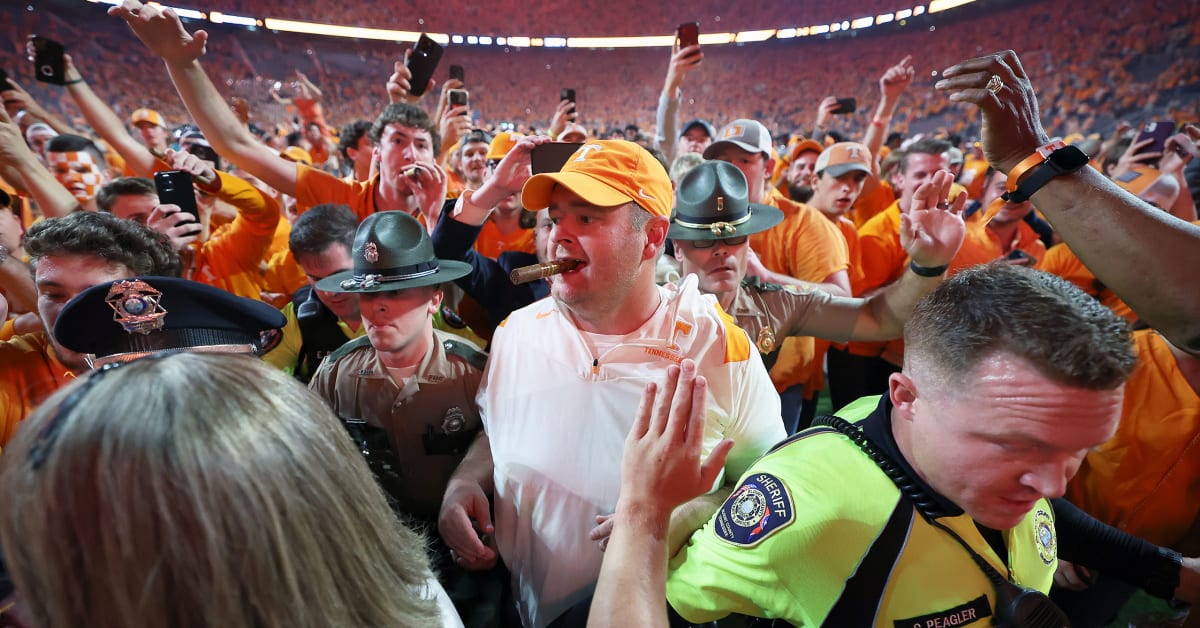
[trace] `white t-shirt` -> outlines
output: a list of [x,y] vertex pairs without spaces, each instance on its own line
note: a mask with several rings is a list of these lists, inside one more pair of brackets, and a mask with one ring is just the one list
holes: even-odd
[[496,332],[478,401],[495,463],[496,542],[513,578],[514,592],[525,626],[541,628],[593,593],[603,554],[588,536],[597,515],[613,513],[619,493],[621,461],[626,434],[631,426],[646,382],[662,380],[668,366],[690,357],[708,382],[708,418],[704,439],[705,455],[724,437],[736,441],[726,465],[726,475],[737,479],[755,459],[785,437],[777,392],[746,334],[717,305],[714,297],[698,293],[695,276],[690,276],[679,286],[661,286],[662,303],[648,322],[627,337],[596,337],[580,332],[551,296],[512,313]]

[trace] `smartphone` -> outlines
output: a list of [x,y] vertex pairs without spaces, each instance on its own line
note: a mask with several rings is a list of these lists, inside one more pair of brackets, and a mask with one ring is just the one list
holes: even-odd
[[60,85],[65,84],[65,64],[64,55],[65,49],[61,43],[35,35],[33,39],[35,76],[38,81]]
[[[193,184],[193,178],[190,173],[182,171],[162,171],[154,173],[154,180],[160,204],[173,204],[179,206],[182,212],[186,212],[194,216],[198,216],[198,211]],[[180,221],[176,226],[195,223],[195,219]]]
[[440,45],[423,33],[413,48],[406,65],[411,73],[409,93],[416,97],[424,94],[427,86],[435,71],[444,51]]
[[469,94],[467,90],[459,89],[451,89],[448,94],[449,104],[452,107],[465,106],[469,106]]
[[459,81],[465,83],[465,75],[463,66],[455,64],[451,64],[449,70],[449,75],[450,79]]
[[563,100],[567,100],[574,104],[576,103],[576,90],[573,88],[562,88],[560,91],[560,102]]
[[530,157],[531,163],[531,172],[534,174],[558,172],[572,155],[583,145],[582,143],[550,142],[535,146],[531,151]]
[[677,30],[677,43],[679,49],[699,44],[699,22],[680,23]]
[[9,90],[13,88],[8,84],[9,74],[4,70],[0,68],[0,91]]
[[837,98],[838,108],[831,113],[836,114],[846,114],[855,113],[857,106],[856,99],[852,97],[847,98]]
[[1150,144],[1138,150],[1135,154],[1152,153],[1162,153],[1165,149],[1165,142],[1175,131],[1175,122],[1169,120],[1165,121],[1150,121],[1145,124],[1142,131],[1135,137],[1134,144],[1149,139],[1153,140]]

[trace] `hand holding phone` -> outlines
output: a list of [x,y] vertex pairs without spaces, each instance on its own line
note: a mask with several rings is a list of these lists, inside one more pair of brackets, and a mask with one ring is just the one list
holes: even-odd
[[584,144],[571,142],[546,142],[533,147],[530,153],[531,174],[559,172],[568,159]]
[[1163,153],[1165,149],[1165,144],[1167,139],[1175,133],[1175,122],[1168,120],[1166,121],[1150,121],[1146,123],[1142,130],[1133,141],[1134,145],[1148,139],[1152,142],[1136,150],[1135,155],[1149,153]]
[[[191,174],[185,171],[173,170],[171,171],[162,171],[154,173],[154,181],[160,205],[171,204],[179,206],[181,212],[185,212],[195,216],[199,216],[193,183],[193,178]],[[179,221],[175,226],[180,226],[198,222],[194,217]]]
[[564,100],[569,101],[572,105],[570,109],[571,111],[575,111],[576,97],[576,90],[573,88],[562,88],[560,91],[560,102]]
[[38,81],[60,85],[65,84],[65,48],[61,43],[36,35],[31,39],[34,50],[34,64],[35,76]]
[[[451,108],[458,107],[469,107],[469,93],[467,90],[459,89],[451,89],[448,93],[448,100]],[[465,111],[463,115],[466,115]]]
[[407,62],[407,66],[411,74],[409,93],[414,96],[419,96],[424,94],[445,50],[439,44],[426,35],[422,34],[409,55]]
[[831,113],[839,115],[854,113],[857,107],[856,99],[852,97],[846,98],[838,98],[837,101],[838,107]]

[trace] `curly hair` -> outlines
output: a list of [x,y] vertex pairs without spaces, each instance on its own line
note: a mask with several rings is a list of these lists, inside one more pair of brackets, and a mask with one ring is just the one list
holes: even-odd
[[64,217],[47,219],[32,226],[25,236],[25,249],[35,266],[40,258],[50,256],[77,255],[93,255],[127,268],[131,274],[179,277],[182,271],[181,260],[166,236],[134,221],[121,219],[109,213],[80,211]]
[[391,124],[398,124],[428,132],[431,138],[432,148],[435,155],[440,154],[441,146],[441,139],[436,125],[424,111],[417,107],[406,103],[393,103],[388,105],[376,119],[371,127],[369,136],[372,142],[378,145],[387,126]]

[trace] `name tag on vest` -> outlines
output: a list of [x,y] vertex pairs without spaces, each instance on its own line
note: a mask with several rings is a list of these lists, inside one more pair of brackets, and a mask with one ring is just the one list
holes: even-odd
[[971,601],[956,607],[942,611],[908,619],[894,620],[894,628],[954,628],[967,625],[991,616],[992,612],[986,594]]

